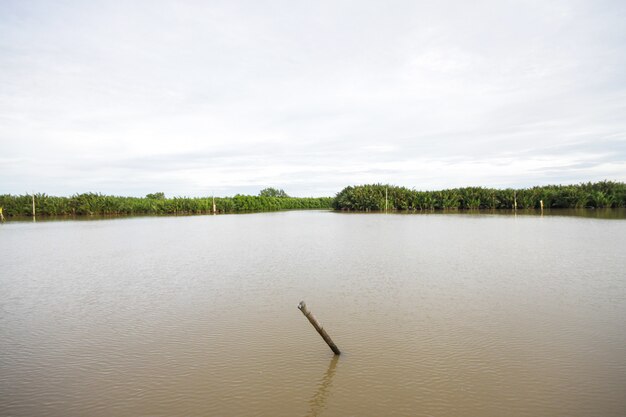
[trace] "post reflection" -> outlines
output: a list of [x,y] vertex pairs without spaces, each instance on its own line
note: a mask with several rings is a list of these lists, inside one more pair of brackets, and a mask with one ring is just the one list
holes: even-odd
[[330,362],[324,375],[320,382],[317,390],[314,396],[309,400],[310,410],[307,416],[310,417],[315,417],[320,416],[322,412],[325,408],[330,389],[332,385],[332,380],[335,373],[339,357],[339,355],[334,355]]

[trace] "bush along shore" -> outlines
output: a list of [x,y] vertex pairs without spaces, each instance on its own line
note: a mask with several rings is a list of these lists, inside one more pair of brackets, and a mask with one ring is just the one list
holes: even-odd
[[[215,204],[215,213],[230,213],[298,209],[330,209],[332,205],[332,198],[328,197],[314,198],[301,198],[285,196],[276,197],[263,195],[255,196],[237,195],[233,197],[223,197],[217,198],[207,197],[199,198],[179,197],[167,198],[161,193],[150,194],[145,197],[131,197],[111,196],[94,193],[75,194],[70,197],[59,197],[42,194],[34,194],[34,209],[37,216],[94,215],[153,215],[186,214],[207,214],[213,212],[213,200]],[[33,195],[0,195],[0,206],[5,217],[32,216],[33,212]]]
[[302,198],[288,196],[283,190],[265,189],[258,196],[238,195],[231,197],[180,197],[166,198],[163,193],[149,194],[145,197],[129,197],[104,195],[97,193],[84,193],[66,197],[51,196],[44,194],[0,195],[0,212],[4,218],[34,215],[40,216],[107,215],[175,215],[254,212],[299,209],[329,209],[353,211],[414,210],[536,209],[545,208],[626,208],[626,183],[609,181],[574,185],[558,185],[540,186],[523,189],[497,189],[478,187],[455,188],[438,191],[420,191],[392,185],[375,184],[346,187],[334,197]]
[[337,210],[362,211],[401,210],[462,210],[485,209],[540,209],[543,203],[543,208],[611,208],[626,207],[626,183],[607,181],[593,183],[583,183],[576,185],[556,185],[540,186],[523,189],[497,189],[478,187],[455,188],[438,191],[420,191],[391,185],[379,184],[352,186],[347,187],[337,194],[331,206]]

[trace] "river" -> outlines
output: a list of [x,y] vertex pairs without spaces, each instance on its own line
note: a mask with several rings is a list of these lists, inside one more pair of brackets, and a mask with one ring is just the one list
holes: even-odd
[[[605,216],[484,214],[351,214],[323,211],[294,211],[237,215],[123,218],[85,221],[8,222],[0,226],[0,416],[90,416],[187,415],[210,416],[626,416],[626,218],[622,215]],[[296,306],[303,299],[342,351],[336,358]]]

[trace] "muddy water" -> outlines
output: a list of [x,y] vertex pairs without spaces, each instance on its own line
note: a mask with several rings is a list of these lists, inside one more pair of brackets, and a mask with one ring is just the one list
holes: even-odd
[[[223,416],[460,416],[626,416],[626,220],[563,216],[342,214],[329,212],[285,212],[245,215],[119,219],[87,222],[4,223],[0,228],[0,416],[93,416],[182,415]],[[303,298],[343,352],[337,359],[295,306]]]

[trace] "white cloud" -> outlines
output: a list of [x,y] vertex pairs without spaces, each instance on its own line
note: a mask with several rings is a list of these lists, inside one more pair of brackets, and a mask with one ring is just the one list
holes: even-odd
[[423,189],[476,185],[515,186],[608,179],[626,181],[626,78],[623,74],[626,58],[623,2],[558,1],[537,3],[508,1],[422,3],[410,1],[238,2],[36,2],[4,1],[0,10],[0,193],[22,193],[30,189],[57,195],[88,191],[139,195],[158,190],[174,195],[254,193],[266,186],[279,186],[294,195],[328,195],[355,183],[386,182]]

